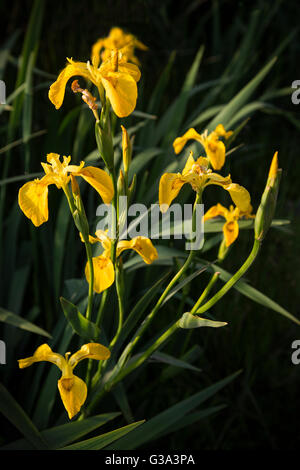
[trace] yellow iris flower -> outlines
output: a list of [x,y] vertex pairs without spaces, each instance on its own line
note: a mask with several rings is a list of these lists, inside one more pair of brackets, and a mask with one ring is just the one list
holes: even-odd
[[176,198],[184,184],[189,183],[196,192],[200,192],[209,185],[217,185],[222,187],[229,192],[232,199],[236,206],[245,212],[249,211],[251,198],[249,192],[243,187],[236,183],[232,183],[230,175],[225,177],[213,172],[209,167],[209,159],[204,157],[200,157],[195,161],[191,152],[182,173],[166,173],[161,176],[159,187],[159,203],[162,212],[166,212],[172,201]]
[[111,50],[116,49],[121,50],[123,55],[126,57],[127,61],[132,62],[139,65],[139,60],[134,54],[135,48],[142,50],[146,50],[149,48],[141,42],[133,35],[125,32],[119,27],[115,27],[110,30],[108,37],[98,39],[92,48],[92,57],[97,58],[101,58],[102,62],[108,59]]
[[79,412],[87,397],[87,387],[84,381],[75,375],[73,374],[73,370],[80,361],[84,359],[107,360],[110,356],[110,352],[109,349],[102,345],[97,343],[89,343],[82,346],[77,352],[70,356],[70,353],[66,353],[64,358],[61,354],[53,352],[48,344],[43,344],[37,348],[33,356],[23,359],[18,360],[19,368],[25,368],[30,366],[36,362],[47,361],[53,363],[62,371],[62,375],[58,382],[58,388],[64,406],[68,413],[70,419]]
[[252,207],[250,204],[248,211],[244,212],[237,207],[231,205],[229,209],[226,208],[219,203],[217,205],[213,206],[205,213],[204,217],[204,221],[208,220],[215,217],[220,216],[225,217],[226,221],[223,227],[223,231],[225,242],[226,247],[230,246],[237,238],[239,233],[239,227],[238,220],[244,217],[247,218],[253,218],[256,216],[252,214]]
[[104,170],[90,166],[84,168],[84,162],[81,162],[80,165],[69,165],[71,157],[64,157],[61,163],[59,154],[51,153],[47,155],[47,163],[41,163],[46,175],[40,179],[36,179],[25,184],[20,188],[18,198],[19,205],[24,214],[29,218],[36,227],[39,226],[48,220],[48,186],[52,184],[56,185],[58,189],[65,189],[72,175],[81,177],[85,180],[98,192],[105,204],[109,204],[114,196],[114,190],[111,178]]
[[[113,284],[115,277],[114,267],[111,258],[111,240],[105,231],[98,230],[95,237],[90,236],[89,239],[90,243],[100,242],[105,251],[99,256],[93,257],[94,277],[94,290],[98,293],[102,292]],[[130,240],[121,240],[117,242],[116,257],[119,257],[124,250],[132,249],[138,253],[146,264],[150,264],[158,258],[158,254],[150,239],[142,236],[138,236]],[[90,270],[87,262],[85,270],[86,280],[90,283]]]
[[99,55],[92,55],[92,63],[77,62],[72,59],[67,59],[68,62],[66,66],[60,73],[56,81],[50,86],[49,93],[49,99],[55,105],[56,109],[60,108],[63,102],[67,83],[72,76],[81,76],[98,87],[101,96],[105,90],[106,96],[110,102],[113,109],[118,117],[125,117],[132,113],[135,108],[137,99],[137,83],[141,76],[140,71],[136,65],[127,62],[126,56],[123,56],[121,51],[113,50],[106,61],[99,66],[100,59]]
[[220,170],[223,166],[225,162],[225,153],[226,151],[224,143],[220,139],[220,137],[227,139],[232,135],[232,131],[226,132],[223,125],[219,124],[214,131],[209,134],[206,131],[200,135],[194,128],[190,128],[183,136],[176,138],[173,143],[173,147],[176,154],[180,153],[183,148],[186,144],[188,140],[195,140],[201,143],[205,149],[206,155],[212,167],[216,170]]

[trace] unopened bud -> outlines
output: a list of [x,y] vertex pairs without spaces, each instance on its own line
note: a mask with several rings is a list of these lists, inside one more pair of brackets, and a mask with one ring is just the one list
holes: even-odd
[[282,170],[278,168],[278,152],[275,152],[272,161],[270,168],[266,185],[261,200],[261,202],[256,214],[254,227],[255,233],[255,238],[260,241],[264,239],[273,219],[277,201],[277,198]]
[[136,187],[136,183],[137,179],[136,174],[134,174],[131,184],[128,189],[128,199],[129,203],[131,202],[135,192]]
[[122,144],[123,160],[123,164],[125,173],[127,173],[131,162],[132,151],[132,147],[130,139],[128,134],[127,131],[123,125],[121,125],[122,131]]
[[109,171],[113,171],[114,161],[114,153],[112,137],[109,129],[102,129],[100,122],[96,122],[95,127],[95,133],[97,145],[100,156],[103,160]]

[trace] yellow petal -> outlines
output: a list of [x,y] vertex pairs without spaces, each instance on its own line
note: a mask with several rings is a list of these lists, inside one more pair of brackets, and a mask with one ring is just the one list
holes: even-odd
[[227,139],[233,134],[233,131],[226,131],[223,125],[222,124],[218,124],[214,132],[219,136],[224,138]]
[[237,221],[235,220],[233,221],[229,221],[224,224],[223,229],[224,236],[225,240],[225,243],[227,247],[231,245],[236,239],[238,237],[239,231],[239,226]]
[[74,171],[74,174],[82,177],[98,192],[102,199],[105,204],[109,204],[114,196],[114,189],[111,177],[103,170],[95,167],[90,166]]
[[60,73],[57,79],[50,87],[48,96],[51,102],[55,105],[56,109],[60,108],[63,102],[65,93],[65,89],[68,81],[71,77],[76,76],[81,76],[88,80],[92,81],[96,84],[88,68],[86,63],[80,62],[76,62],[71,59],[68,59],[69,62],[66,66]]
[[84,381],[76,376],[74,375],[70,378],[66,378],[62,377],[58,382],[58,387],[62,401],[70,419],[74,416],[79,412],[81,407],[84,403],[86,399],[87,395],[87,387]]
[[130,75],[137,83],[140,79],[141,75],[141,73],[137,65],[127,62],[126,58],[122,58],[122,57],[118,60],[117,69],[118,70],[114,70],[114,66],[112,58],[110,57],[109,59],[104,62],[103,63],[100,68],[99,71],[104,77],[111,72],[118,72],[126,74]]
[[277,174],[278,170],[278,154],[277,150],[274,154],[271,164],[268,176],[268,180],[270,178],[275,178]]
[[[105,290],[113,284],[115,278],[114,267],[112,261],[108,258],[104,256],[100,256],[96,257],[93,257],[94,279],[94,292],[100,293]],[[90,282],[90,272],[88,263],[86,264],[85,273],[87,282]]]
[[177,154],[180,153],[184,146],[186,145],[187,141],[191,139],[196,140],[202,143],[203,140],[202,137],[194,128],[190,128],[184,135],[175,139],[173,143],[174,152]]
[[104,249],[104,253],[101,255],[109,258],[110,258],[111,246],[111,240],[105,231],[101,230],[97,230],[95,234],[96,234],[97,239],[101,244]]
[[228,209],[223,206],[219,203],[217,205],[213,206],[205,213],[204,217],[204,221],[218,216],[223,216],[225,219],[228,213]]
[[33,355],[33,356],[23,359],[18,360],[19,368],[25,368],[31,365],[36,362],[47,361],[52,363],[58,366],[62,370],[66,363],[65,358],[61,355],[52,351],[48,344],[45,343],[38,347]]
[[226,190],[231,183],[231,179],[230,175],[223,177],[222,175],[215,173],[208,173],[207,176],[207,180],[205,184],[205,186],[212,185],[217,185],[225,187]]
[[19,191],[18,198],[18,202],[21,209],[26,216],[31,220],[33,224],[37,227],[41,225],[48,220],[48,188],[49,180],[47,183],[47,180],[42,178],[41,180],[36,179],[36,180],[28,182],[21,187]]
[[69,361],[70,365],[74,368],[80,361],[84,359],[105,360],[110,357],[110,350],[106,347],[99,343],[89,343],[84,345],[75,353],[70,357]]
[[101,38],[94,43],[92,47],[91,57],[92,63],[94,67],[98,67],[98,66],[100,62],[100,55],[101,49],[105,48],[104,47],[104,44],[105,42],[103,38]]
[[192,171],[193,165],[196,163],[193,157],[193,152],[190,152],[189,156],[187,160],[184,168],[182,172],[182,175],[185,175]]
[[180,173],[166,173],[161,176],[159,187],[159,202],[160,208],[163,213],[167,211],[172,201],[176,198],[182,187],[186,182],[181,176]]
[[206,151],[207,156],[212,166],[215,170],[220,170],[223,166],[225,162],[225,151],[226,151],[224,143],[221,141],[216,139],[212,139],[208,138],[205,142],[204,146]]
[[251,206],[251,198],[249,193],[244,187],[240,185],[235,183],[232,183],[227,186],[224,186],[224,190],[225,188],[229,192],[232,199],[236,206],[243,212],[251,212],[252,207]]
[[135,80],[130,75],[126,73],[116,72],[108,72],[106,76],[102,76],[101,81],[105,89],[107,97],[109,100],[114,111],[118,117],[126,117],[134,111],[136,105],[137,97],[137,85]]
[[156,249],[153,245],[150,239],[146,237],[139,236],[129,240],[122,240],[118,242],[117,249],[117,258],[124,250],[131,249],[137,252],[142,258],[146,264],[150,264],[159,257]]

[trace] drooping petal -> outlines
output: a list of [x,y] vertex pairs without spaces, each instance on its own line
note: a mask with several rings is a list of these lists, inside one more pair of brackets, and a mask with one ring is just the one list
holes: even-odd
[[216,185],[223,186],[226,190],[231,183],[231,176],[229,175],[225,177],[217,173],[212,172],[207,174],[206,179],[205,186],[212,185]]
[[36,180],[25,183],[20,189],[18,195],[18,202],[21,209],[28,219],[29,218],[36,227],[41,225],[48,220],[48,187],[49,181],[43,178],[40,180],[36,179]]
[[249,193],[244,187],[240,185],[235,183],[232,183],[227,186],[224,186],[224,190],[225,189],[229,192],[232,199],[235,204],[242,212],[246,212],[246,213],[252,210],[251,203],[251,198]]
[[68,81],[71,77],[76,76],[81,76],[88,80],[90,80],[97,85],[95,82],[95,77],[92,76],[88,68],[86,63],[80,62],[76,62],[71,59],[68,59],[69,62],[66,66],[60,73],[57,79],[50,87],[48,95],[50,100],[58,110],[60,108],[63,102],[65,93],[65,89]]
[[174,152],[177,154],[180,153],[183,148],[186,144],[188,140],[192,140],[190,139],[196,140],[202,143],[203,140],[201,135],[193,128],[190,128],[184,135],[175,139],[173,143]]
[[213,206],[205,213],[204,217],[204,221],[205,221],[218,216],[222,216],[222,217],[226,218],[228,213],[228,209],[223,206],[219,203],[218,204]]
[[186,182],[179,173],[166,173],[161,176],[159,187],[159,202],[160,208],[163,213],[167,211],[172,201],[176,198],[182,187]]
[[84,359],[105,360],[110,357],[110,350],[106,347],[99,343],[89,343],[83,345],[79,350],[70,357],[69,363],[73,369],[80,361]]
[[228,221],[224,224],[223,229],[224,236],[225,240],[225,243],[227,247],[231,245],[236,239],[238,237],[239,231],[239,225],[237,221],[235,220],[231,220],[233,221]]
[[131,240],[122,240],[118,242],[117,249],[117,258],[124,250],[131,249],[137,252],[142,258],[146,264],[150,264],[159,257],[156,249],[149,238],[141,236],[137,236]]
[[212,166],[215,170],[220,170],[223,166],[225,162],[225,153],[226,151],[224,143],[220,140],[208,137],[206,140],[204,145],[207,156]]
[[76,415],[80,410],[86,399],[87,395],[87,387],[84,381],[77,376],[73,375],[72,377],[68,378],[62,377],[58,382],[58,387],[63,404],[68,413],[69,419]]
[[136,105],[137,97],[137,86],[136,82],[132,76],[126,73],[116,72],[109,71],[105,76],[102,76],[101,80],[102,84],[105,89],[107,97],[109,100],[114,111],[118,117],[125,117],[131,114],[134,110]]
[[[108,288],[113,284],[115,277],[114,267],[112,261],[108,258],[102,255],[97,257],[93,257],[94,281],[94,292],[100,293]],[[88,263],[86,264],[85,273],[87,282],[90,282],[90,272]]]
[[81,176],[85,180],[98,192],[102,199],[105,204],[109,204],[114,196],[114,189],[112,180],[110,176],[103,170],[99,168],[90,166],[88,167],[75,169],[73,173],[76,176]]
[[31,365],[36,362],[47,361],[52,363],[56,365],[62,371],[65,366],[66,362],[65,358],[61,355],[52,351],[49,345],[45,343],[38,347],[32,356],[27,358],[18,360],[19,366],[21,368],[25,368]]

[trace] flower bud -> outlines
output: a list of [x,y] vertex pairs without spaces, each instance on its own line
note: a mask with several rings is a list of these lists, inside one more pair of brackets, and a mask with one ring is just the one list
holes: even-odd
[[122,131],[122,144],[123,160],[124,172],[127,173],[131,162],[132,151],[132,147],[130,139],[128,135],[127,131],[124,126],[121,125]]
[[261,202],[256,214],[254,227],[255,233],[255,237],[258,241],[262,241],[265,237],[268,230],[271,224],[275,211],[280,180],[282,170],[278,168],[278,152],[275,152],[272,161],[270,168],[266,185],[261,200]]
[[110,130],[108,129],[102,129],[99,120],[95,125],[95,133],[97,145],[100,156],[103,160],[110,173],[113,169],[114,163],[114,155],[113,142]]

